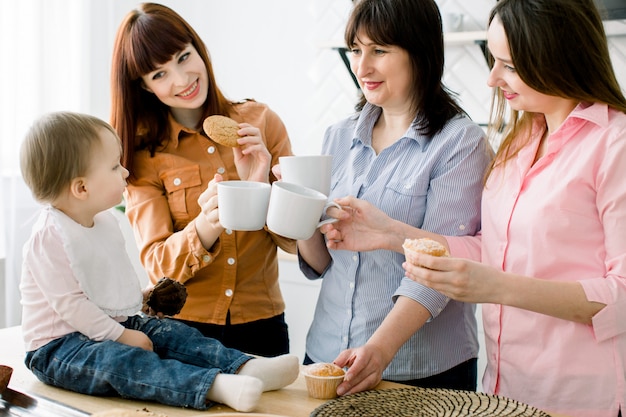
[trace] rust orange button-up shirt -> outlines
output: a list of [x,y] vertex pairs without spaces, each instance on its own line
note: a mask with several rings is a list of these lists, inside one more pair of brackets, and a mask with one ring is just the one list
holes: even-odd
[[[132,170],[135,178],[128,186],[126,193],[126,212],[134,231],[142,262],[153,282],[166,275],[186,285],[188,292],[187,302],[177,318],[193,321],[224,325],[229,310],[231,324],[240,324],[275,316],[284,312],[284,303],[278,281],[277,246],[290,253],[295,253],[295,241],[272,234],[265,229],[252,232],[245,232],[225,230],[212,247],[207,249],[202,246],[195,229],[195,218],[201,213],[197,200],[215,174],[219,173],[227,180],[239,180],[234,163],[232,149],[215,143],[199,132],[183,127],[170,116],[171,136],[166,146],[151,157],[148,151],[137,152]],[[277,163],[279,156],[292,154],[290,142],[284,125],[276,113],[265,105],[254,101],[246,101],[235,105],[235,112],[230,115],[235,121],[248,123],[258,128],[272,157],[272,166]]]

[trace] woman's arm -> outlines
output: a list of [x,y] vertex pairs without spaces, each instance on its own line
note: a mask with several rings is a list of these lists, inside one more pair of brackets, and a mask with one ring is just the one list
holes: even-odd
[[385,213],[370,203],[352,196],[349,196],[333,200],[342,206],[342,211],[332,207],[328,212],[329,216],[339,218],[338,222],[325,225],[321,227],[321,231],[326,235],[328,248],[340,250],[367,251],[382,249],[403,253],[402,244],[406,238],[420,238],[427,237],[438,241],[447,247],[447,240],[441,235],[423,230],[391,218]]
[[507,305],[579,323],[590,324],[594,315],[604,308],[605,304],[588,300],[581,284],[577,282],[550,281],[503,272],[480,263],[456,258],[443,258],[417,253],[407,254],[407,261],[403,265],[406,271],[406,276],[417,282],[434,289],[455,300],[473,303],[490,303]]
[[399,296],[393,308],[382,323],[364,346],[343,351],[333,362],[341,367],[349,366],[344,381],[338,388],[338,395],[351,394],[373,388],[382,380],[382,374],[402,345],[417,331],[422,327],[430,317],[430,312],[419,303],[409,298]]
[[[204,230],[209,223],[218,228],[217,213],[206,206],[186,224],[176,224],[177,220],[172,218],[172,211],[178,211],[184,214],[187,209],[187,201],[183,195],[188,190],[176,190],[179,195],[171,200],[176,206],[170,207],[167,190],[163,188],[160,172],[152,165],[155,158],[150,158],[147,154],[137,153],[135,157],[136,166],[135,171],[136,179],[128,184],[125,196],[126,200],[126,214],[132,227],[138,245],[141,261],[154,284],[164,275],[183,283],[193,277],[198,270],[211,263],[220,250],[216,232],[213,239],[209,236],[200,237],[197,229]],[[205,206],[212,200],[213,207],[217,206],[217,195],[207,198],[209,193],[203,194],[206,199]],[[180,171],[181,175],[185,174],[184,167]],[[183,227],[176,231],[175,227]],[[206,225],[201,223],[206,220]]]
[[328,266],[331,261],[331,258],[325,243],[323,235],[317,230],[312,237],[307,240],[298,240],[297,245],[298,253],[307,264],[316,272],[321,275]]

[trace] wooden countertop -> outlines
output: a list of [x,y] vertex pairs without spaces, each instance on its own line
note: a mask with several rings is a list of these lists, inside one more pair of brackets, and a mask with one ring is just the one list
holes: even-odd
[[[13,374],[10,381],[9,388],[19,392],[47,398],[89,413],[114,409],[140,410],[145,409],[157,413],[161,413],[170,417],[228,415],[235,412],[227,406],[217,405],[205,411],[172,407],[150,402],[134,401],[119,398],[97,397],[80,394],[49,386],[39,382],[23,363],[25,354],[22,340],[20,326],[0,329],[0,364],[9,366],[13,368]],[[291,385],[283,389],[263,394],[259,406],[251,413],[246,414],[251,417],[259,413],[293,417],[308,417],[313,410],[325,402],[308,396],[302,375]],[[404,387],[404,385],[383,381],[376,389],[384,389]],[[556,414],[550,414],[554,417],[568,417]]]

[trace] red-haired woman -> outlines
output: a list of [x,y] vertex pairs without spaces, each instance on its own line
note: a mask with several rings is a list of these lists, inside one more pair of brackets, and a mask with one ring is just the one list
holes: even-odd
[[[274,356],[288,352],[289,342],[284,313],[285,306],[278,283],[277,246],[292,254],[295,250],[295,242],[264,230],[247,232],[224,229],[218,221],[216,183],[222,180],[246,180],[270,183],[276,179],[270,172],[270,166],[277,164],[280,156],[292,154],[291,144],[285,127],[280,118],[267,106],[253,100],[234,102],[227,99],[217,86],[207,48],[193,28],[179,15],[168,7],[146,2],[125,16],[116,36],[112,62],[112,98],[111,123],[122,139],[124,150],[123,164],[131,172],[126,194],[126,212],[135,233],[142,262],[153,282],[165,275],[187,285],[188,301],[176,318],[201,330],[203,334],[218,339],[227,346],[258,355]],[[215,143],[201,130],[205,117],[216,114],[227,116],[239,122],[239,147],[232,148]]]

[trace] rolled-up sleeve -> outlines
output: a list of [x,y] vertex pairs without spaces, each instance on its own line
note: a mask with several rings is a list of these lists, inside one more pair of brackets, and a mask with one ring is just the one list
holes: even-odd
[[404,296],[418,302],[431,313],[431,320],[440,314],[449,302],[449,298],[438,292],[411,280],[407,278],[403,278],[401,284],[394,294],[394,303],[398,296]]
[[626,332],[626,223],[625,219],[626,211],[626,182],[621,174],[626,164],[626,132],[622,130],[616,129],[607,134],[607,146],[602,154],[602,163],[598,165],[598,173],[596,177],[596,184],[597,194],[596,198],[597,210],[602,225],[605,245],[605,262],[606,275],[600,278],[586,279],[579,281],[583,287],[588,300],[606,304],[604,308],[593,317],[592,322],[595,336],[598,341],[602,341]]

